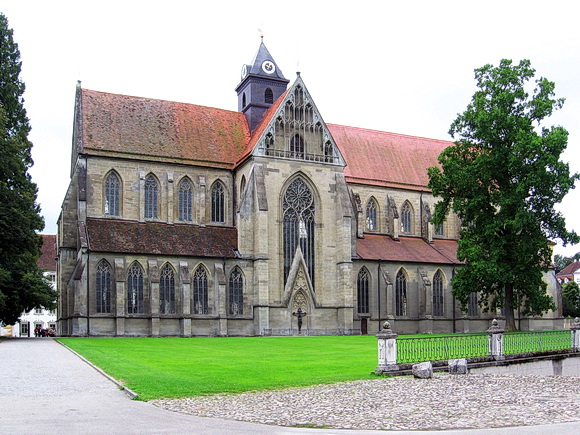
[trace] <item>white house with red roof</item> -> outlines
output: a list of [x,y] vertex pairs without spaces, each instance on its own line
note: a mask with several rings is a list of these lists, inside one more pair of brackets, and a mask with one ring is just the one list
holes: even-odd
[[[94,91],[77,86],[70,184],[63,203],[58,232],[59,333],[75,336],[157,336],[322,335],[375,333],[388,318],[397,333],[483,331],[498,313],[485,313],[478,304],[475,290],[465,313],[451,295],[451,277],[461,264],[456,257],[460,221],[452,214],[441,227],[431,224],[431,212],[437,200],[428,189],[427,167],[437,165],[437,157],[451,142],[326,123],[299,73],[291,84],[262,42],[252,63],[243,66],[240,82],[237,86],[238,111]],[[541,318],[523,319],[524,328],[551,328],[558,320],[557,312]],[[549,290],[557,297],[553,278]]]
[[570,264],[557,274],[556,277],[559,283],[562,284],[573,281],[580,284],[580,261],[575,261]]

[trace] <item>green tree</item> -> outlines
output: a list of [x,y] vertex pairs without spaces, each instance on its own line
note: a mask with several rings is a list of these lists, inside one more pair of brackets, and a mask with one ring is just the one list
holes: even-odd
[[564,316],[576,317],[580,317],[580,286],[574,281],[566,282],[562,287],[563,311]]
[[448,131],[456,143],[442,152],[438,159],[441,166],[429,168],[429,185],[434,195],[442,198],[435,208],[434,223],[441,223],[452,209],[463,222],[458,249],[458,258],[466,263],[453,278],[453,293],[465,308],[471,292],[478,291],[479,305],[491,310],[502,308],[506,318],[506,329],[515,330],[514,308],[520,306],[524,315],[537,315],[555,307],[553,300],[546,292],[546,284],[542,278],[551,263],[551,252],[547,240],[561,239],[564,244],[579,242],[577,233],[567,231],[563,215],[554,210],[554,205],[562,200],[580,176],[576,174],[570,175],[569,166],[558,159],[567,146],[568,133],[562,126],[540,127],[542,121],[563,105],[564,100],[554,98],[554,83],[542,78],[536,80],[532,95],[528,94],[529,82],[535,73],[527,59],[515,66],[510,60],[502,60],[498,67],[487,65],[474,71],[478,88],[464,113],[458,115]]
[[0,153],[1,157],[0,162],[0,321],[11,324],[18,320],[23,311],[27,311],[37,306],[54,309],[56,295],[44,278],[37,264],[42,241],[37,232],[43,229],[44,224],[39,207],[36,203],[37,188],[27,171],[32,166],[31,149],[32,145],[28,138],[30,127],[23,104],[24,83],[19,78],[21,68],[20,55],[17,44],[13,40],[13,31],[9,28],[7,18],[0,12]]

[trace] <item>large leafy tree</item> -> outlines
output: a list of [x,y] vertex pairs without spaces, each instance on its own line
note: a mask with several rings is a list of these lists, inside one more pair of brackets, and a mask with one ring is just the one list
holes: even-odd
[[535,86],[528,82],[536,75],[528,60],[522,60],[517,66],[509,60],[502,60],[498,66],[487,65],[474,71],[478,88],[464,113],[458,115],[448,131],[456,143],[443,151],[439,157],[440,167],[429,168],[429,186],[434,194],[442,199],[435,208],[434,223],[441,223],[450,211],[456,212],[462,222],[457,257],[466,264],[456,272],[453,281],[453,294],[465,306],[472,292],[478,292],[480,305],[492,310],[502,307],[506,320],[506,329],[515,330],[514,308],[521,307],[523,315],[536,315],[555,308],[552,298],[547,294],[543,274],[551,264],[551,252],[547,240],[561,239],[564,244],[578,242],[579,238],[574,232],[567,232],[563,215],[554,210],[554,205],[560,202],[580,177],[576,174],[571,175],[567,164],[559,160],[567,145],[568,132],[562,126],[542,127],[541,122],[562,106],[564,100],[555,98],[554,83],[542,78],[535,80]]
[[43,229],[44,224],[39,207],[36,203],[37,188],[27,171],[32,166],[31,151],[32,144],[28,139],[30,127],[23,104],[24,83],[19,78],[21,68],[20,55],[17,44],[13,40],[13,31],[9,28],[7,18],[0,12],[0,214],[0,320],[8,324],[14,323],[23,312],[38,306],[54,308],[56,294],[45,280],[37,264],[42,241],[37,232]]
[[562,287],[563,311],[564,316],[576,317],[580,317],[580,286],[574,281],[566,282]]

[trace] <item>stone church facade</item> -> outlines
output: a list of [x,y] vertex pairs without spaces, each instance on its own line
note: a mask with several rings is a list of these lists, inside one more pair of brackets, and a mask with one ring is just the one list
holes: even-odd
[[[300,334],[323,335],[374,333],[387,318],[399,334],[485,330],[490,319],[476,304],[476,292],[466,313],[452,297],[450,281],[460,263],[456,258],[459,221],[452,215],[438,228],[429,221],[435,200],[427,187],[427,167],[437,164],[437,157],[449,142],[325,123],[299,74],[291,85],[262,42],[253,62],[243,66],[238,92],[238,112],[187,104],[99,92],[77,87],[70,181],[58,225],[59,332],[66,336],[195,336],[298,335],[298,311],[303,314]],[[546,318],[537,321],[548,324],[554,319]]]

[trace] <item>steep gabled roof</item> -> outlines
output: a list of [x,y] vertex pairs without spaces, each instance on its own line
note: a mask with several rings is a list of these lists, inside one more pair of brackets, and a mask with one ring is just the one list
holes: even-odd
[[424,190],[428,182],[427,168],[438,165],[437,158],[442,151],[453,144],[452,142],[365,129],[331,124],[327,125],[346,161],[345,175],[347,182],[419,190]]
[[357,239],[357,255],[361,258],[367,260],[381,260],[397,262],[431,263],[434,264],[462,264],[456,259],[457,245],[457,241],[440,239],[434,240],[432,244],[428,243],[421,238],[415,237],[401,237],[397,241],[386,235],[372,234],[366,233],[363,239]]
[[85,153],[99,155],[124,156],[149,160],[166,161],[215,167],[232,168],[245,148],[250,138],[250,134],[245,117],[242,113],[189,104],[106,93],[82,89],[82,113],[83,145]]

